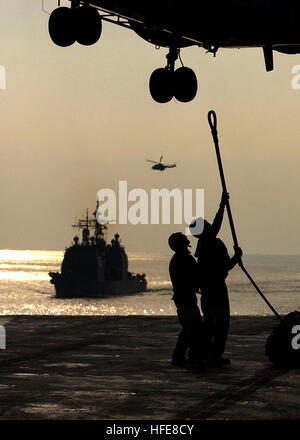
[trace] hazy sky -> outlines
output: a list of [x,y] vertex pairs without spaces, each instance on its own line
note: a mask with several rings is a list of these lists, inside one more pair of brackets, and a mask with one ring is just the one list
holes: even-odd
[[[197,47],[182,50],[183,63],[196,71],[199,84],[198,95],[192,103],[184,104],[173,101],[163,105],[155,103],[148,92],[148,78],[154,69],[165,65],[166,49],[157,50],[130,31],[104,22],[101,41],[89,48],[75,44],[69,48],[57,48],[50,40],[47,27],[48,16],[41,10],[41,0],[0,0],[0,64],[7,69],[7,90],[0,90],[1,139],[1,248],[20,249],[63,249],[75,234],[70,225],[88,209],[93,210],[97,191],[102,188],[116,188],[120,180],[128,180],[128,188],[203,188],[205,192],[205,211],[208,219],[212,218],[218,206],[221,192],[218,170],[206,113],[212,108],[217,112],[224,167],[240,244],[246,253],[300,254],[300,201],[298,196],[300,185],[300,90],[292,90],[292,66],[300,63],[300,55],[292,56],[275,53],[275,72],[265,73],[262,49],[220,50],[216,58]],[[128,251],[165,251],[167,238],[170,233],[185,227],[172,226],[112,226],[111,233],[120,232]],[[175,161],[178,167],[161,173],[152,171],[145,159],[158,159],[162,153],[167,162]],[[230,250],[232,245],[226,217],[222,236]],[[54,6],[55,1],[45,1],[48,7]]]

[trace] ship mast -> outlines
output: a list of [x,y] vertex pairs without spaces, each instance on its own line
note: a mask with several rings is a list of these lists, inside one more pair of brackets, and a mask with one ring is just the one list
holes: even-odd
[[96,204],[96,209],[93,213],[95,226],[94,225],[95,231],[95,235],[96,241],[100,239],[104,239],[104,231],[108,230],[107,229],[107,223],[100,223],[97,218],[97,214],[99,206],[99,201],[97,201]]
[[97,201],[96,209],[93,213],[93,218],[90,219],[88,209],[86,210],[86,214],[85,218],[78,219],[76,223],[71,226],[82,230],[82,245],[90,245],[90,229],[94,229],[94,236],[96,240],[96,244],[100,239],[104,239],[104,231],[108,229],[105,223],[99,223],[97,219],[97,211],[99,206],[99,202]]

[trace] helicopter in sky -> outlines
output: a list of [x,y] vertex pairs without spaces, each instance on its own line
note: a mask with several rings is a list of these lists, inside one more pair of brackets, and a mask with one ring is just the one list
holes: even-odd
[[156,164],[152,166],[152,169],[155,170],[163,171],[167,168],[175,168],[176,166],[176,164],[163,164],[162,161],[163,156],[161,156],[160,159],[160,161],[158,162],[152,160],[148,160],[146,161]]

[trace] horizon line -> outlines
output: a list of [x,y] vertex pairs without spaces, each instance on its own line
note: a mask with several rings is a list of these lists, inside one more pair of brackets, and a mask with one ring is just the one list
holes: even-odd
[[[283,253],[244,253],[243,256],[299,256],[300,258],[300,252],[298,253],[289,253],[291,254]],[[48,252],[46,251],[53,252],[63,252],[66,250],[64,249],[21,249],[5,248],[1,249],[0,247],[0,251],[25,251],[30,252],[28,251],[33,251],[38,252],[36,251],[44,252]],[[127,250],[128,253],[148,253],[144,251],[135,250],[137,251],[131,251]],[[161,254],[161,252],[159,251],[151,251],[153,252],[148,252],[149,255],[154,254]],[[68,247],[70,246],[66,246],[66,248]]]

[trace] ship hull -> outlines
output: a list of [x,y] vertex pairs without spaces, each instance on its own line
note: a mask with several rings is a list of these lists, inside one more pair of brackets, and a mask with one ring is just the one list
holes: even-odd
[[75,279],[67,279],[60,274],[50,272],[49,274],[51,278],[51,283],[54,284],[56,296],[58,298],[103,298],[112,296],[127,295],[143,292],[147,289],[147,280],[134,277],[130,279],[122,280],[108,280],[104,281]]

